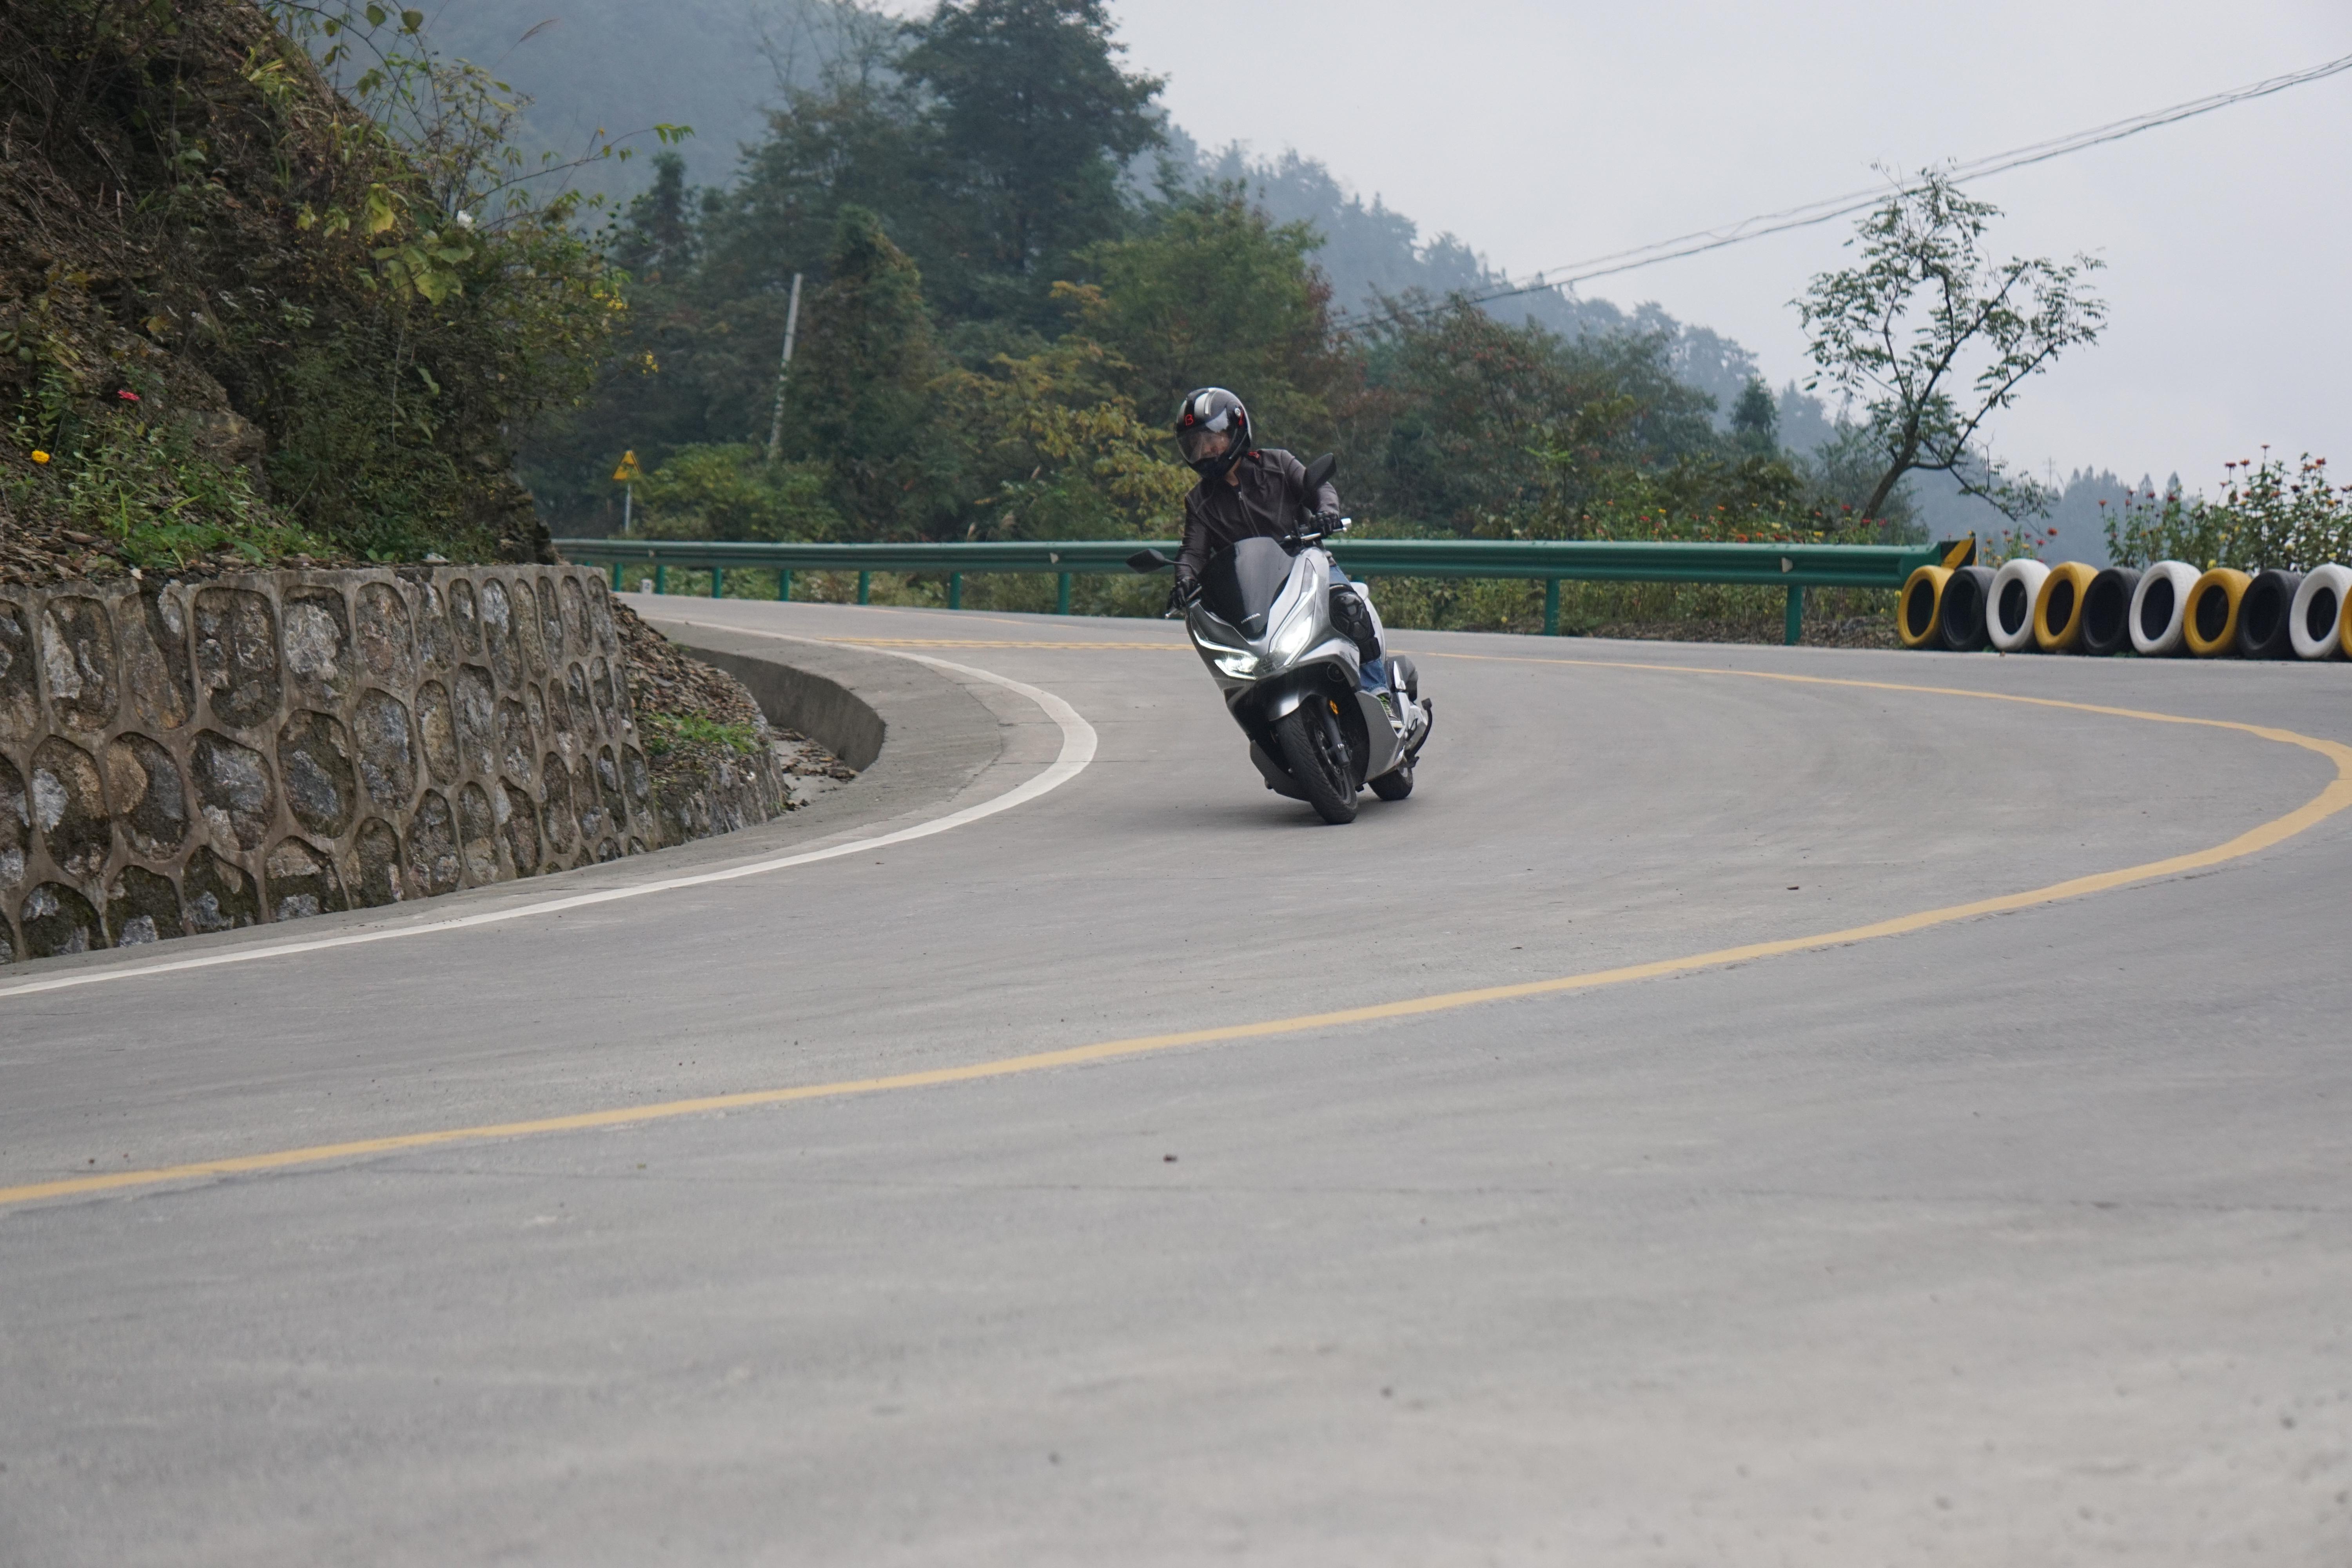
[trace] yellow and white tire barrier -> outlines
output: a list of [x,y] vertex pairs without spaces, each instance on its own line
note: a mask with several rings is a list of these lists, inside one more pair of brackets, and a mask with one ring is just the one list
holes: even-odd
[[2084,595],[2097,570],[2080,562],[2066,562],[2051,568],[2036,592],[2032,624],[2034,642],[2042,651],[2053,653],[2075,651],[2081,642]]
[[2038,598],[2051,569],[2039,560],[2021,558],[2005,563],[1995,574],[1988,604],[1988,629],[1993,647],[2004,653],[2019,652],[2033,647]]
[[[2142,571],[2020,558],[1993,570],[1921,565],[1907,577],[1898,603],[1896,633],[1905,648],[1991,647],[2003,652],[2112,652],[2122,645],[2091,634],[2093,589],[2103,595],[2100,625],[2112,631],[2114,600],[2126,593],[2128,645],[2142,657],[2352,658],[2352,565],[2326,563],[2303,574],[2281,569],[2254,574],[2229,567],[2202,568],[2179,560],[2158,561]],[[1955,612],[1974,630],[1973,599],[1981,592],[1983,641],[1953,636]]]
[[2304,578],[2290,610],[2290,636],[2294,655],[2302,659],[2327,659],[2346,653],[2346,606],[2352,595],[2352,568],[2332,563],[2318,567]]
[[2242,597],[2252,580],[2251,574],[2232,568],[2216,567],[2200,575],[2188,594],[2184,619],[2184,638],[2189,653],[2200,658],[2224,657],[2236,653],[2239,614]]
[[1901,595],[1897,624],[1898,638],[1906,649],[1940,645],[1943,593],[1953,574],[1949,568],[1930,564],[1916,568],[1906,583]]
[[2190,595],[2201,574],[2198,568],[2187,563],[2168,560],[2153,563],[2143,574],[2135,592],[2131,611],[2132,647],[2143,657],[2175,657],[2185,651],[2185,631]]

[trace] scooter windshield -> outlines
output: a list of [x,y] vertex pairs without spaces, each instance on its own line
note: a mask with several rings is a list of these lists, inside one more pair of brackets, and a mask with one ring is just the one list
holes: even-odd
[[1253,637],[1264,635],[1265,616],[1289,579],[1294,559],[1278,540],[1259,536],[1239,540],[1234,546],[1209,558],[1202,580],[1203,602],[1211,613]]

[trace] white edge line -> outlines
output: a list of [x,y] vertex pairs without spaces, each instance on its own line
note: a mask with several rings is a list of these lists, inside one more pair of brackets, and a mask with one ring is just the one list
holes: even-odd
[[[1058,726],[1063,737],[1057,758],[1042,772],[1003,794],[950,814],[885,835],[848,841],[824,848],[749,862],[714,870],[535,901],[498,910],[393,928],[249,947],[152,963],[101,967],[1,987],[3,998],[462,930],[759,875],[919,839],[970,824],[1036,799],[1075,778],[1095,759],[1097,733],[1076,709],[1057,695],[995,673],[903,649],[859,649],[883,653],[962,674],[1007,689],[1035,702]],[[824,643],[824,639],[713,626],[719,629],[792,641]]]

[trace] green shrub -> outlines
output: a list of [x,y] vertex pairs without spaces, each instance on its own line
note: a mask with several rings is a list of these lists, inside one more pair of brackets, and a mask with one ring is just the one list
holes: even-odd
[[844,523],[830,501],[831,472],[823,462],[767,462],[761,449],[750,444],[684,446],[635,486],[643,518],[637,531],[650,538],[738,541],[825,541],[840,536]]

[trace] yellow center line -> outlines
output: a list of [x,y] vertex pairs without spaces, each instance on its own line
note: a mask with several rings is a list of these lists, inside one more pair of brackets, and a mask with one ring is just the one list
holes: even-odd
[[98,1173],[0,1188],[0,1206],[214,1177],[269,1172],[410,1150],[635,1124],[726,1110],[983,1080],[1128,1058],[1180,1047],[1282,1036],[1431,1015],[1487,1004],[1570,994],[1912,933],[1979,917],[2029,909],[2219,866],[2266,850],[2352,807],[2352,746],[2273,727],[2042,698],[1860,679],[1615,661],[1440,653],[1435,657],[1748,678],[1785,682],[1995,700],[2148,721],[2230,731],[2309,751],[2335,763],[2336,777],[2304,805],[2209,848],[2028,889],[1836,930],[1552,978],[1450,992],[1310,1015],[1123,1038],[958,1066],[856,1079],[740,1092],[522,1121],[399,1134],[141,1170]]

